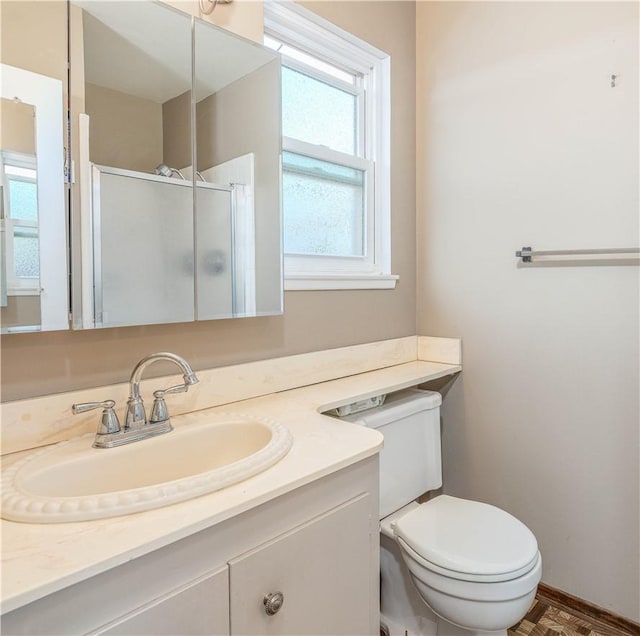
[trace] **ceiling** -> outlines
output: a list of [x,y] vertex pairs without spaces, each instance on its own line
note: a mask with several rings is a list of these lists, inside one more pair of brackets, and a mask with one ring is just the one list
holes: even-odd
[[[160,103],[162,103],[191,89],[191,17],[168,7],[149,1],[139,0],[116,2],[109,0],[82,0],[72,2],[83,9],[83,22],[85,81],[94,84]],[[195,28],[196,90],[198,101],[278,57],[273,52],[259,45],[197,19]]]

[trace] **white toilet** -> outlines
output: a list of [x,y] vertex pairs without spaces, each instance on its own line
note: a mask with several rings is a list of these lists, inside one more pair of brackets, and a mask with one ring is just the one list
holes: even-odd
[[487,504],[441,495],[420,505],[414,501],[418,496],[442,486],[440,431],[441,394],[413,389],[390,395],[384,405],[345,418],[380,430],[386,439],[380,457],[381,580],[381,620],[391,634],[431,636],[436,632],[439,636],[495,633],[502,634],[525,615],[533,600],[541,577],[541,559],[535,537],[527,527],[505,511]]

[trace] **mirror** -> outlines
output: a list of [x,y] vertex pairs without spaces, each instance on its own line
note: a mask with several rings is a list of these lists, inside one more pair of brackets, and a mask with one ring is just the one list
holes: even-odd
[[148,1],[72,0],[71,5],[71,49],[83,51],[70,67],[83,66],[83,99],[78,111],[77,194],[72,212],[74,256],[73,325],[75,329],[192,321],[282,313],[282,287],[280,221],[280,67],[277,55],[263,47],[160,4]]
[[0,126],[0,320],[2,333],[68,329],[68,304],[67,229],[64,160],[64,97],[66,90],[66,3],[21,2],[17,3],[2,3]]
[[194,317],[193,226],[193,204],[192,181],[179,170],[191,165],[191,109],[179,107],[191,102],[191,17],[151,2],[89,1],[72,3],[74,26],[72,46],[80,39],[82,56],[74,67],[82,65],[84,108],[78,119],[80,212],[84,302],[87,308],[84,327],[106,327],[192,321]]
[[[280,60],[272,51],[197,20],[194,31],[196,143],[197,309],[197,320],[229,316],[250,316],[282,313],[281,229],[280,214]],[[227,197],[221,196],[223,187],[231,188]]]

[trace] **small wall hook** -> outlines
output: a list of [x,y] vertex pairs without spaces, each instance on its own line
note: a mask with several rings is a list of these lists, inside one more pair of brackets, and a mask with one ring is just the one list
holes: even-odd
[[616,86],[616,80],[619,76],[615,74],[611,74],[610,78],[611,80],[611,88],[615,88]]

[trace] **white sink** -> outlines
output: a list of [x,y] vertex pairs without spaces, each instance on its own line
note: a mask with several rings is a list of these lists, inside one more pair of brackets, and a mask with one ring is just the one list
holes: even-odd
[[284,425],[268,419],[234,414],[217,414],[200,423],[186,424],[167,434],[109,449],[92,449],[93,435],[87,435],[57,444],[28,456],[2,472],[2,517],[9,520],[33,523],[50,523],[89,520],[117,516],[165,506],[224,488],[262,472],[283,458],[292,446],[292,436]]

